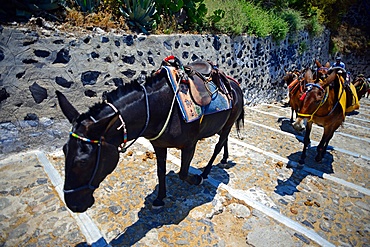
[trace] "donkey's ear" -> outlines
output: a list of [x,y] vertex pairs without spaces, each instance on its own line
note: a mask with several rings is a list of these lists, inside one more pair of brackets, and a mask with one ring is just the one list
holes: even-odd
[[76,109],[74,107],[60,91],[56,91],[56,93],[60,107],[63,113],[69,121],[71,123],[80,115]]

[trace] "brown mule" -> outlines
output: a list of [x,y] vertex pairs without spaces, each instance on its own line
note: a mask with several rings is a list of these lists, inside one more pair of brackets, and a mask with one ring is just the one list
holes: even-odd
[[[293,121],[294,111],[296,114],[300,108],[301,104],[300,98],[303,93],[306,84],[308,80],[312,80],[312,73],[311,69],[307,68],[302,74],[299,70],[295,70],[291,72],[286,72],[286,74],[283,78],[283,79],[288,85],[288,94],[289,104],[291,107],[291,115],[290,122],[293,123]],[[303,73],[303,77],[302,76]]]
[[356,91],[358,99],[359,100],[363,97],[364,97],[366,93],[370,90],[370,86],[369,83],[365,77],[361,74],[360,75],[356,77],[352,83],[356,89]]
[[[298,113],[298,117],[293,125],[296,130],[302,130],[304,127],[304,118],[308,119],[305,127],[306,131],[304,139],[304,146],[299,163],[303,164],[306,157],[306,152],[310,142],[310,135],[313,123],[323,126],[324,130],[321,141],[317,147],[317,154],[315,158],[316,162],[321,162],[323,157],[326,152],[329,143],[335,132],[343,122],[345,120],[346,104],[346,93],[343,84],[345,75],[345,71],[339,68],[335,68],[326,79],[317,83],[310,83],[306,84],[305,91],[301,98],[302,100],[302,105]],[[342,103],[344,99],[344,104]]]

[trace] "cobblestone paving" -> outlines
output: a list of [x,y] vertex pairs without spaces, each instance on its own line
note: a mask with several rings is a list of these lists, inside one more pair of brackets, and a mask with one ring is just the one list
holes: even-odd
[[[365,158],[370,156],[369,134],[370,130],[370,100],[362,99],[360,111],[346,118],[345,124],[339,129],[330,143],[334,150],[329,150],[321,164],[312,161],[315,154],[315,143],[321,138],[322,128],[313,128],[312,139],[313,143],[303,168],[296,165],[303,145],[299,140],[303,133],[296,133],[285,118],[290,118],[290,109],[278,104],[246,107],[245,122],[242,140],[237,139],[234,129],[231,134],[229,143],[230,159],[227,165],[215,164],[210,173],[210,180],[199,186],[190,186],[178,178],[180,151],[170,148],[167,165],[167,183],[168,193],[163,210],[153,210],[151,204],[157,194],[156,160],[155,155],[142,139],[135,143],[121,158],[116,169],[100,186],[94,194],[96,202],[86,213],[99,230],[104,240],[100,247],[106,242],[113,246],[370,246],[370,210],[369,177],[370,161]],[[0,229],[0,246],[86,246],[87,239],[72,214],[64,206],[36,156],[30,155],[18,155],[0,161],[1,178],[0,183]],[[199,141],[192,168],[201,169],[206,165],[217,140],[217,136]],[[60,176],[64,178],[64,160],[60,149],[56,152],[48,152],[47,157]],[[341,152],[348,150],[356,155]],[[64,134],[64,127],[57,130]]]
[[81,234],[80,230],[75,221],[62,202],[59,197],[38,159],[34,154],[21,155],[1,161],[0,170],[1,175],[0,186],[0,246],[69,246],[73,246],[77,243],[85,241],[85,237]]

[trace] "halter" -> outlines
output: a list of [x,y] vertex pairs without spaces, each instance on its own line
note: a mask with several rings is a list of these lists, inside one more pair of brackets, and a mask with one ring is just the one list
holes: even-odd
[[324,90],[320,85],[316,84],[315,84],[310,83],[306,85],[307,87],[307,89],[305,93],[301,96],[300,100],[302,100],[303,101],[309,91],[310,92],[313,88],[314,87],[318,88],[323,92],[325,92],[325,94],[319,105],[316,109],[312,114],[307,114],[299,113],[296,115],[303,117],[309,117],[311,118],[307,121],[309,122],[313,120],[314,115],[319,109],[326,101],[328,97],[329,93],[329,91],[328,90]]
[[93,140],[80,136],[75,133],[71,131],[70,130],[70,135],[73,137],[78,139],[82,141],[98,145],[98,153],[96,161],[94,170],[92,175],[87,185],[84,185],[74,189],[65,190],[64,188],[63,192],[66,194],[72,193],[83,190],[84,189],[88,189],[93,190],[97,188],[99,186],[96,186],[92,185],[92,183],[95,178],[99,165],[101,150],[101,138],[98,140]]
[[326,67],[321,67],[317,69],[317,72],[326,71],[326,72],[330,69]]

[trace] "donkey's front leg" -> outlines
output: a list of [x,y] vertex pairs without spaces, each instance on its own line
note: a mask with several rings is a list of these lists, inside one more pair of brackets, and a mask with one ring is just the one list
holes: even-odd
[[156,199],[155,199],[153,203],[153,207],[158,208],[159,208],[165,205],[164,204],[163,200],[166,196],[166,184],[165,180],[166,172],[166,164],[167,148],[154,147],[154,149],[156,154],[157,162],[157,166],[158,186],[158,195]]
[[203,178],[199,175],[189,175],[189,169],[191,161],[194,155],[195,151],[196,144],[195,143],[192,147],[184,148],[181,151],[181,166],[179,174],[180,179],[186,181],[190,184],[194,185],[198,185],[202,183],[203,182]]

